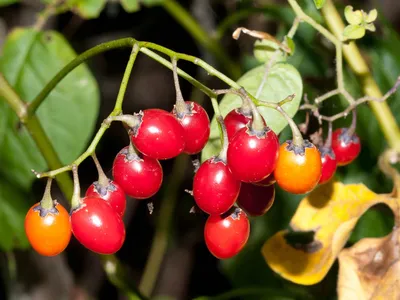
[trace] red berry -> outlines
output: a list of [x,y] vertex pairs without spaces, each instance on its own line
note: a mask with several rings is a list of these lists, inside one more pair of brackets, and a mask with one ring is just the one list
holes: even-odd
[[82,201],[79,207],[71,211],[70,219],[72,227],[72,231],[77,240],[85,247],[94,252],[101,254],[112,254],[118,251],[123,245],[125,238],[125,228],[122,219],[107,202],[95,197],[87,197],[82,199]]
[[259,186],[252,184],[246,183],[242,183],[239,195],[237,200],[237,204],[245,211],[251,216],[260,216],[266,213],[270,209],[274,202],[275,196],[275,188],[273,184],[266,186]]
[[248,240],[250,232],[250,225],[247,215],[239,208],[235,208],[234,212],[233,212],[227,216],[214,215],[209,217],[206,222],[204,230],[204,235],[206,244],[210,252],[216,257],[220,259],[226,259],[234,256],[242,250]]
[[337,164],[338,166],[342,166],[346,165],[350,163],[359,155],[361,148],[361,144],[358,136],[354,133],[351,135],[348,134],[348,128],[339,128],[334,131],[332,137],[332,148],[336,156]]
[[125,194],[122,188],[116,183],[110,180],[107,186],[103,186],[97,181],[90,185],[86,192],[85,197],[98,197],[108,202],[111,207],[119,214],[122,216],[124,215],[126,207],[126,201]]
[[157,193],[161,186],[163,178],[163,173],[162,168],[158,160],[143,155],[140,157],[135,152],[131,153],[129,151],[129,147],[124,147],[117,155],[113,164],[113,174],[114,180],[124,191],[128,195],[136,199],[145,199],[150,197]]
[[131,141],[138,150],[145,155],[155,159],[167,159],[175,157],[181,153],[182,153],[185,147],[185,132],[182,126],[174,116],[174,115],[166,111],[159,109],[148,109],[135,115],[140,118],[140,124],[131,129]]
[[277,181],[276,180],[274,176],[274,173],[271,173],[270,175],[261,181],[257,182],[254,182],[253,184],[261,186],[268,186],[273,184]]
[[195,175],[193,183],[193,195],[197,205],[205,212],[212,215],[216,214],[217,215],[224,213],[232,207],[238,196],[241,183],[234,177],[224,161],[216,157],[212,157],[201,165]]
[[227,155],[228,166],[236,178],[244,182],[258,182],[264,179],[274,171],[278,156],[279,142],[275,133],[268,127],[264,130],[260,131],[252,130],[250,124],[239,130],[235,135],[229,144]]
[[334,153],[332,149],[330,148],[324,147],[320,147],[319,150],[321,154],[322,169],[321,170],[321,177],[319,181],[319,185],[325,183],[331,179],[335,173],[337,166],[336,158]]
[[183,127],[185,131],[185,147],[184,152],[188,154],[195,154],[200,152],[204,147],[208,140],[210,133],[210,123],[209,118],[206,112],[203,107],[196,103],[191,101],[185,101],[186,111],[181,113],[177,112],[176,107],[174,108],[173,113],[179,121]]
[[225,116],[224,121],[226,128],[229,141],[231,141],[231,140],[236,133],[241,129],[245,127],[252,119],[252,117],[251,112],[247,113],[242,112],[240,109],[235,109],[231,111]]

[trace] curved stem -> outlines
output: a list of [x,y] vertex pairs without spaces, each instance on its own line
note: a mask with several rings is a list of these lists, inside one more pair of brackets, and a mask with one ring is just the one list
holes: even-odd
[[28,116],[32,116],[44,100],[63,78],[67,75],[73,70],[81,64],[90,58],[98,54],[114,49],[132,47],[135,42],[135,40],[131,38],[124,38],[100,44],[86,51],[79,55],[73,60],[69,63],[53,77],[50,81],[34,99],[28,105]]
[[162,5],[166,11],[178,21],[191,35],[200,45],[212,53],[226,70],[228,71],[233,78],[237,79],[241,74],[240,66],[230,59],[229,56],[221,46],[219,42],[212,38],[210,36],[190,14],[175,0],[165,0],[167,1],[162,1]]
[[122,105],[126,91],[127,86],[129,81],[132,69],[140,49],[138,45],[138,44],[135,43],[132,48],[132,50],[127,64],[125,70],[123,77],[117,97],[115,105],[112,113],[113,115],[117,115],[121,113],[122,111]]
[[92,155],[91,155],[96,167],[98,174],[98,183],[103,187],[107,187],[109,183],[109,179],[108,178],[104,172],[103,168],[101,166],[100,162],[99,162],[95,152],[93,152]]
[[176,58],[172,58],[172,63],[173,77],[176,94],[176,100],[175,107],[178,114],[179,116],[179,113],[183,113],[186,111],[186,107],[184,99],[180,88],[179,79],[177,71],[177,62]]
[[301,147],[304,145],[304,141],[302,137],[301,133],[295,122],[289,116],[281,106],[277,106],[277,110],[281,113],[288,123],[291,129],[292,133],[292,140],[294,145],[300,147]]
[[326,148],[331,148],[332,144],[332,122],[328,122],[328,133],[324,146]]
[[73,180],[74,184],[73,193],[71,201],[71,211],[78,208],[79,207],[81,203],[81,199],[80,195],[81,191],[80,187],[78,171],[78,167],[75,165],[73,165],[72,168]]
[[[382,94],[376,82],[373,78],[366,62],[362,56],[358,48],[354,42],[352,42],[343,46],[343,50],[346,60],[354,73],[360,77],[365,94],[374,98],[382,98]],[[384,102],[370,101],[371,108],[390,147],[400,151],[400,130],[396,121],[387,103]],[[329,28],[337,37],[341,36],[344,29],[344,24],[342,19],[331,0],[327,0],[322,10],[323,15]]]
[[352,120],[351,125],[348,130],[347,132],[349,136],[352,136],[356,130],[357,118],[357,114],[356,109],[355,107],[352,111]]
[[41,207],[47,210],[49,210],[53,208],[53,200],[51,196],[51,191],[52,179],[50,176],[47,180],[47,181],[44,194],[42,199],[40,202]]

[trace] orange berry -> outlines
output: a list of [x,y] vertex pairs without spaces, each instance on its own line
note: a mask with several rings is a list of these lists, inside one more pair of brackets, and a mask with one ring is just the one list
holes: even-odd
[[289,140],[284,143],[280,146],[278,159],[274,174],[277,184],[284,190],[294,194],[302,194],[307,193],[314,189],[318,183],[321,176],[322,163],[319,150],[311,143],[307,140],[304,140],[303,146],[296,146]]

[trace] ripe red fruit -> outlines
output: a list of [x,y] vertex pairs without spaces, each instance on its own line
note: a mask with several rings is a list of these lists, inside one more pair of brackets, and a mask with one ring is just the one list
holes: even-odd
[[303,194],[311,191],[318,183],[321,176],[322,163],[320,153],[317,148],[313,144],[306,140],[302,146],[296,146],[289,140],[284,143],[280,146],[278,159],[274,174],[277,184],[285,191],[295,194]]
[[268,186],[273,184],[277,181],[276,180],[273,173],[271,173],[271,174],[261,181],[252,183],[259,186]]
[[69,219],[69,215],[65,208],[56,201],[52,201],[54,206],[50,209],[46,209],[42,207],[40,202],[32,206],[26,215],[24,224],[25,230],[28,240],[35,251],[44,256],[55,256],[65,250],[69,243],[71,236],[71,225]]
[[231,141],[233,137],[238,131],[246,126],[252,119],[252,115],[250,110],[247,112],[244,111],[239,108],[240,109],[235,109],[231,111],[225,116],[224,121],[226,128],[229,141]]
[[97,181],[90,185],[86,192],[85,197],[98,197],[104,200],[109,203],[109,204],[116,212],[122,216],[124,215],[126,207],[126,201],[125,194],[122,188],[116,183],[110,180],[107,186],[103,186]]
[[124,191],[128,195],[136,199],[145,199],[150,197],[157,193],[161,186],[163,178],[163,173],[162,168],[158,160],[148,157],[144,155],[140,156],[134,152],[129,150],[129,146],[127,146],[118,153],[113,164],[113,176],[114,180]]
[[250,232],[250,225],[247,215],[239,208],[235,208],[235,210],[227,216],[223,215],[219,215],[209,216],[206,222],[204,230],[204,235],[206,244],[210,252],[216,257],[220,259],[226,259],[234,256],[242,250],[248,240]]
[[332,137],[332,148],[336,156],[337,164],[338,166],[342,166],[346,165],[350,163],[359,155],[361,148],[361,144],[359,138],[356,133],[349,135],[348,132],[348,128],[339,128],[334,131]]
[[85,197],[82,200],[80,205],[71,211],[70,219],[72,227],[72,231],[77,240],[85,247],[94,252],[101,254],[112,254],[118,251],[123,245],[125,238],[125,228],[122,219],[107,202],[95,197]]
[[179,121],[183,127],[185,132],[185,145],[184,152],[188,154],[195,154],[200,152],[204,147],[208,140],[210,133],[210,123],[209,118],[206,112],[203,107],[196,103],[191,101],[185,101],[186,111],[182,112],[183,113],[177,111],[176,106],[174,108],[173,113]]
[[266,213],[272,206],[274,202],[275,196],[275,188],[273,184],[266,186],[259,186],[252,184],[246,183],[242,183],[239,195],[237,200],[237,204],[250,216],[260,216]]
[[140,121],[138,125],[131,128],[131,141],[138,150],[145,155],[155,159],[167,159],[175,157],[181,153],[182,153],[185,147],[185,132],[179,121],[169,112],[159,109],[147,109],[135,115]]
[[193,195],[197,205],[208,214],[215,215],[223,214],[231,208],[237,199],[240,189],[241,184],[233,175],[224,161],[216,157],[212,157],[201,165],[195,175],[193,183]]
[[252,129],[250,124],[239,130],[232,139],[229,144],[227,155],[228,166],[236,178],[244,182],[258,182],[264,179],[274,171],[278,157],[279,142],[275,133],[268,127],[260,131]]
[[320,147],[319,150],[321,154],[322,169],[321,170],[321,177],[318,184],[322,184],[327,182],[332,178],[335,173],[337,166],[336,158],[334,153],[332,149],[330,148],[324,147]]

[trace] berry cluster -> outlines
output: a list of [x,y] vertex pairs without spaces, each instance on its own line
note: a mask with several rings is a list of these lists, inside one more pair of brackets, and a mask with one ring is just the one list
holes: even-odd
[[[202,163],[196,172],[193,182],[193,196],[198,207],[209,215],[204,228],[204,235],[206,244],[211,253],[218,258],[223,259],[236,255],[244,246],[249,238],[250,226],[248,216],[261,216],[271,208],[275,197],[275,183],[288,192],[296,194],[303,194],[311,191],[318,184],[324,183],[331,179],[335,172],[337,166],[343,166],[355,159],[360,151],[360,142],[352,127],[338,129],[332,133],[331,126],[326,142],[318,148],[307,140],[303,140],[294,130],[294,138],[279,145],[278,137],[267,125],[255,106],[251,104],[248,108],[242,107],[231,111],[224,119],[218,118],[224,138],[223,147],[218,156],[214,156]],[[52,200],[48,186],[41,202],[34,205],[27,214],[25,224],[26,234],[34,249],[41,254],[49,256],[60,254],[67,246],[72,233],[81,244],[92,251],[102,254],[113,254],[121,248],[125,239],[125,227],[122,219],[126,206],[126,195],[136,199],[147,199],[157,193],[161,186],[163,178],[163,171],[159,160],[170,159],[182,153],[193,154],[199,153],[208,141],[210,130],[210,122],[207,114],[201,106],[191,101],[187,101],[170,112],[159,109],[148,109],[133,115],[125,115],[120,118],[126,123],[131,140],[130,145],[122,149],[115,158],[113,165],[113,180],[107,178],[95,156],[93,156],[100,178],[88,188],[83,199],[76,190],[70,214],[56,201]],[[74,177],[76,186],[78,180],[75,170]]]

